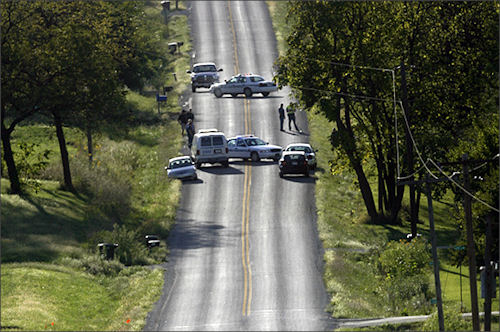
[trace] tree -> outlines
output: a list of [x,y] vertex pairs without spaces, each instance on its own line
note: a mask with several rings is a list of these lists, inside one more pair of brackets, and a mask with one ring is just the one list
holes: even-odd
[[[421,177],[425,171],[421,160],[415,160],[413,139],[426,159],[444,160],[458,140],[466,139],[464,133],[478,115],[492,111],[485,108],[486,100],[497,97],[498,50],[497,3],[381,3],[291,2],[288,15],[291,31],[287,41],[289,45],[288,53],[277,61],[278,73],[276,77],[281,85],[290,85],[301,102],[308,108],[315,107],[337,124],[330,137],[339,161],[345,160],[356,173],[367,211],[372,219],[388,213],[392,222],[397,220],[403,196],[403,187],[397,185],[397,165],[401,163],[401,175],[408,175],[421,168],[416,174]],[[377,170],[378,198],[378,212],[374,203],[370,187],[366,180],[365,167],[368,160],[373,160]],[[397,99],[402,99],[413,138],[412,140],[406,130],[405,121],[399,105],[395,113],[392,98],[393,82],[397,91]],[[416,232],[420,194],[411,193],[412,232]],[[400,65],[405,79],[392,81],[390,73]],[[436,193],[442,192],[446,185],[436,186]],[[396,132],[398,138],[399,158],[396,149]],[[395,129],[396,118],[400,125]]]

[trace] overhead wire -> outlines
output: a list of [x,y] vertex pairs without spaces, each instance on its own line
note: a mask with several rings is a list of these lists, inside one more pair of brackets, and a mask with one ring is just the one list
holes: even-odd
[[401,101],[399,101],[399,105],[400,105],[405,122],[409,135],[410,138],[420,160],[427,171],[430,175],[436,179],[438,178],[427,166],[422,157],[419,150],[417,145],[413,137],[413,135],[410,129],[409,123],[404,111],[404,108]]
[[451,177],[446,174],[431,158],[430,161],[446,178],[453,183],[465,193],[471,197],[484,205],[497,212],[500,212],[500,210],[490,205],[474,195],[468,191]]

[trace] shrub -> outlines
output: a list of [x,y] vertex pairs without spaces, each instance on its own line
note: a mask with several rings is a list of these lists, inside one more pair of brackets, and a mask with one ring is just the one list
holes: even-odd
[[91,254],[78,259],[66,257],[61,259],[61,264],[81,269],[91,274],[96,275],[115,276],[119,274],[123,270],[125,266],[118,261],[114,260],[108,260],[102,259],[99,255]]
[[429,267],[429,263],[431,259],[427,242],[422,239],[418,238],[411,241],[402,240],[398,241],[390,241],[380,255],[379,260],[381,272],[389,278],[403,276],[415,276],[428,271]]
[[[472,331],[472,325],[471,321],[463,318],[460,311],[460,306],[454,305],[456,306],[447,306],[443,308],[444,324],[444,331]],[[438,319],[437,310],[436,308],[431,315],[424,323],[421,330],[428,331],[439,331],[439,324]]]
[[386,298],[390,306],[389,310],[398,315],[407,315],[411,313],[417,313],[428,312],[430,306],[431,290],[429,276],[429,267],[430,257],[428,245],[424,240],[418,238],[410,242],[403,240],[389,242],[384,250],[380,253],[379,260],[379,269],[382,275],[379,290]]

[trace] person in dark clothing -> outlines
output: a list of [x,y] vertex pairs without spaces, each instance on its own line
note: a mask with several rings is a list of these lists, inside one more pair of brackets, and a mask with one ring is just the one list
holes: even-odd
[[194,123],[194,113],[193,115],[192,110],[191,107],[187,113],[187,117],[188,121],[190,118]]
[[178,118],[178,121],[181,126],[183,136],[184,132],[188,119],[186,110],[183,109],[181,112],[181,113]]
[[283,131],[283,125],[285,117],[285,111],[283,105],[284,104],[281,104],[278,110],[279,114],[280,124],[280,131]]
[[188,119],[188,121],[186,125],[186,131],[188,138],[188,147],[191,148],[193,139],[195,132],[194,124],[193,123],[192,119]]
[[289,129],[290,131],[291,129],[291,123],[293,122],[294,125],[296,130],[300,132],[300,130],[297,126],[296,124],[295,111],[295,107],[292,107],[290,104],[287,108],[288,123]]

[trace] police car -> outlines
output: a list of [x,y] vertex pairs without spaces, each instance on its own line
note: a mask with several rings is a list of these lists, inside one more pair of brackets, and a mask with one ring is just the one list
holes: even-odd
[[229,151],[228,158],[241,158],[245,160],[250,159],[253,161],[258,161],[261,159],[272,159],[277,162],[281,156],[282,146],[272,145],[253,135],[241,135],[239,136],[229,138],[227,142]]
[[277,91],[277,85],[273,82],[265,80],[262,76],[251,74],[240,74],[230,78],[223,83],[215,83],[212,85],[211,90],[216,97],[220,98],[225,94],[229,94],[235,98],[238,94],[243,94],[247,97],[251,97],[255,93],[259,93],[266,97],[272,92]]

